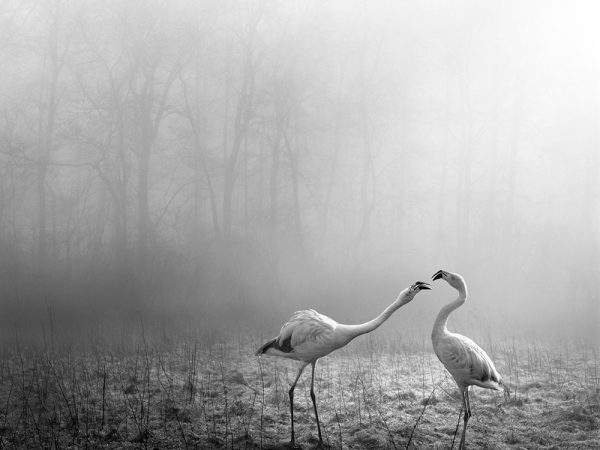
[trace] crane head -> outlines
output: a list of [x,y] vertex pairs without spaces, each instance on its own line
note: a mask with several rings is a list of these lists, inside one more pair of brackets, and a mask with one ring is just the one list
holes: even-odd
[[414,283],[410,288],[411,291],[415,291],[415,293],[417,293],[421,290],[429,290],[431,289],[431,285],[430,284],[425,282],[418,281]]
[[430,284],[425,282],[417,281],[408,288],[402,291],[399,296],[399,300],[402,299],[400,306],[408,303],[413,300],[414,297],[422,290],[430,290],[431,288]]
[[466,284],[463,277],[456,273],[448,272],[443,270],[439,270],[432,276],[432,280],[436,280],[441,279],[445,280],[448,284],[458,290],[466,288]]
[[444,279],[444,275],[447,273],[442,270],[438,270],[432,277],[433,282],[434,281],[440,279]]

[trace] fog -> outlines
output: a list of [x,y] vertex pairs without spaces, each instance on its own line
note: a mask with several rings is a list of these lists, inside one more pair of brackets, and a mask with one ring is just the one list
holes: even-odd
[[[368,2],[364,1],[45,1],[9,0],[0,4],[0,284],[3,332],[7,336],[112,323],[125,326],[141,318],[174,328],[193,327],[210,332],[276,332],[291,312],[311,307],[340,321],[355,323],[371,319],[396,298],[397,292],[418,280],[427,281],[439,268],[463,274],[469,286],[470,299],[452,318],[452,327],[486,336],[566,336],[598,341],[600,260],[600,193],[599,188],[600,62],[597,2],[485,1]],[[456,294],[439,281],[392,317],[381,332],[426,338],[438,310]]]

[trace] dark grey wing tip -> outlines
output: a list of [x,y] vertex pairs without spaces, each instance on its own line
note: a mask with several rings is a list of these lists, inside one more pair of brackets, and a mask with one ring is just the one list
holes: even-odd
[[269,348],[273,348],[279,351],[286,353],[290,353],[295,350],[291,347],[291,335],[284,340],[281,344],[279,343],[280,337],[273,338],[262,346],[256,351],[255,355],[258,356],[265,353]]
[[255,356],[259,356],[265,353],[265,351],[273,345],[277,340],[277,338],[273,338],[264,344],[255,352]]

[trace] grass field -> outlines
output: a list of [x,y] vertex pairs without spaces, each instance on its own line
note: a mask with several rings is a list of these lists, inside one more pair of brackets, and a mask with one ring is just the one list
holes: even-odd
[[[297,368],[296,363],[266,356],[259,358],[252,356],[262,337],[218,339],[195,336],[153,339],[140,332],[135,338],[105,340],[89,337],[65,344],[25,344],[17,339],[5,347],[0,363],[0,445],[5,448],[283,448],[290,434],[288,388]],[[320,361],[316,376],[316,391],[325,442],[332,448],[449,448],[458,445],[460,433],[455,440],[460,404],[456,387],[432,352],[430,342],[412,343],[375,335],[358,341]],[[499,393],[477,388],[472,389],[472,413],[467,439],[468,448],[553,448],[600,448],[600,370],[596,346],[570,343],[546,348],[538,342],[514,342],[502,345],[482,342],[514,393],[509,402]],[[309,393],[310,371],[305,371],[296,389],[295,404],[297,443],[304,448],[313,448],[317,442],[317,431]]]

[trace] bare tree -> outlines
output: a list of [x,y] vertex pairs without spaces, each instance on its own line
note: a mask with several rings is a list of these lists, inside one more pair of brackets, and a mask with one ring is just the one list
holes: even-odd
[[209,165],[208,145],[207,140],[203,135],[202,123],[207,119],[203,116],[208,114],[207,105],[203,102],[202,89],[205,84],[199,69],[203,62],[202,56],[197,49],[192,56],[190,82],[183,77],[180,77],[183,95],[184,107],[184,117],[188,122],[191,130],[193,151],[194,187],[194,234],[200,233],[200,224],[204,211],[202,207],[203,189],[203,180],[207,187],[211,219],[215,236],[218,240],[222,235],[221,225],[219,220],[218,203],[213,174]]
[[[222,217],[223,223],[223,235],[226,240],[230,238],[232,233],[233,213],[233,202],[234,192],[237,175],[237,167],[243,143],[247,135],[253,114],[256,85],[256,71],[261,58],[257,41],[258,27],[262,18],[262,6],[251,8],[243,28],[243,33],[241,37],[243,58],[241,76],[241,83],[233,115],[233,122],[231,132],[232,140],[229,148],[229,113],[226,107],[225,112],[224,143],[224,169]],[[229,87],[227,83],[226,88],[228,94]]]
[[63,69],[69,45],[61,40],[61,34],[64,26],[63,22],[62,3],[57,0],[43,6],[42,13],[47,16],[49,21],[47,47],[45,52],[41,56],[41,72],[43,77],[40,87],[38,108],[37,181],[38,214],[37,237],[37,249],[39,268],[46,268],[48,261],[47,224],[47,177],[51,154],[54,146],[55,129],[60,99],[59,86],[59,78]]
[[137,206],[138,260],[142,269],[148,261],[149,243],[153,241],[153,226],[151,221],[149,195],[150,179],[150,165],[159,130],[168,110],[168,100],[171,89],[184,61],[184,55],[187,50],[185,46],[176,48],[177,43],[168,37],[171,30],[168,11],[165,4],[162,8],[154,9],[150,5],[141,10],[143,26],[130,36],[126,48],[131,69],[128,84],[131,99],[132,115],[136,132],[136,144],[135,153],[137,161]]

